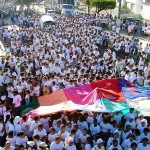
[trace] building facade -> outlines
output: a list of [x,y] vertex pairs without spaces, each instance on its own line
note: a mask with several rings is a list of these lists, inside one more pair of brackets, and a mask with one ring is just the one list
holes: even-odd
[[[130,9],[132,13],[137,14],[141,14],[144,19],[150,20],[150,0],[121,0],[122,4],[122,6],[126,6]],[[117,2],[120,0],[116,0]]]

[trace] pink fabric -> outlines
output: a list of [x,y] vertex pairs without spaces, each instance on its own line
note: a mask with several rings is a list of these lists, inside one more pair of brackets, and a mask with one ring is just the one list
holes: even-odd
[[64,92],[66,96],[67,100],[70,100],[77,104],[79,104],[83,105],[88,103],[88,100],[82,100],[93,91],[92,90],[92,89],[90,84],[88,84],[84,85],[75,87],[71,87],[71,88],[64,89]]

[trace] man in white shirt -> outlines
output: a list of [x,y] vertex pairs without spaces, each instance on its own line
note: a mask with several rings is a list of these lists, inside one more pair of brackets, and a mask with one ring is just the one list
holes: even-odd
[[10,146],[10,142],[7,141],[5,144],[4,148],[0,147],[0,150],[15,150],[15,147],[14,146]]
[[50,148],[50,150],[57,150],[55,149],[59,150],[62,150],[64,147],[64,145],[59,136],[58,135],[55,139],[55,141],[51,143]]
[[20,108],[22,99],[20,95],[19,95],[17,90],[14,90],[14,96],[13,100],[14,108],[14,116],[20,116]]
[[121,146],[122,146],[123,150],[129,150],[131,148],[131,144],[134,142],[136,142],[135,139],[135,135],[130,135],[129,139],[127,139],[124,141],[123,142]]
[[110,146],[108,150],[112,150],[117,149],[118,150],[122,150],[122,148],[119,144],[118,146],[118,140],[113,140],[113,144]]
[[145,138],[141,141],[143,142],[139,144],[138,147],[139,150],[150,150],[150,145],[148,144],[148,140],[149,139]]
[[47,145],[45,142],[41,142],[37,150],[48,150]]
[[66,150],[77,150],[75,145],[74,144],[74,139],[73,138],[69,138],[68,140],[68,144],[66,144],[65,149]]
[[97,145],[92,148],[91,150],[105,150],[104,146],[103,145],[103,140],[102,139],[98,139],[97,141]]

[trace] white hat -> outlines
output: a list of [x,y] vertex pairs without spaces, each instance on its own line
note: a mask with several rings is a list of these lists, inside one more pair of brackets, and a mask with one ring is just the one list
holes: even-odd
[[142,118],[141,123],[146,121],[143,119]]
[[18,124],[21,120],[22,119],[18,116],[17,115],[14,119],[14,125]]
[[32,147],[36,144],[32,141],[28,141],[27,144],[31,147]]
[[68,141],[68,143],[73,143],[74,141],[74,139],[73,138],[69,138]]
[[142,113],[137,116],[139,117],[143,117],[143,114]]
[[132,116],[128,117],[133,120],[134,120],[134,117]]
[[102,139],[98,139],[97,142],[97,144],[103,143],[103,140]]
[[4,95],[2,96],[1,97],[2,102],[3,101],[6,100],[6,96]]
[[41,147],[47,147],[47,144],[44,142],[42,142],[38,145]]

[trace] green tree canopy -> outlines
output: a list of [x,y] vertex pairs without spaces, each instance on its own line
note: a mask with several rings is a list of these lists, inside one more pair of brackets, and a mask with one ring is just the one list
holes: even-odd
[[85,0],[85,4],[92,7],[96,7],[96,12],[98,13],[103,10],[112,9],[114,9],[116,6],[116,0]]
[[[36,1],[34,0],[23,0],[23,4],[26,5],[28,5]],[[17,0],[17,3],[20,4],[22,3],[22,0]]]

